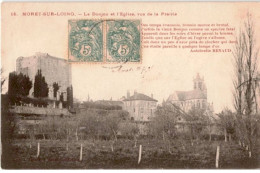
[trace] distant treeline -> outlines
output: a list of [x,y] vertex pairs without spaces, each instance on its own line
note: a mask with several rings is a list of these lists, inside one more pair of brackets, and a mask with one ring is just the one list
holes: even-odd
[[84,102],[80,104],[79,103],[75,103],[77,104],[73,106],[76,108],[83,109],[94,109],[109,110],[122,110],[122,106],[118,105],[109,105],[103,104],[92,102]]

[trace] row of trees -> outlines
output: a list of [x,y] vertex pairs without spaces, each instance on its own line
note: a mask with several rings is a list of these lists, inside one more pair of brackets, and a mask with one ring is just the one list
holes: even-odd
[[[53,117],[48,117],[44,119],[40,125],[37,133],[48,134],[57,134],[61,139],[66,137],[61,133],[68,130],[74,133],[72,134],[80,134],[81,138],[87,139],[93,139],[93,140],[101,138],[111,139],[115,141],[117,140],[117,136],[120,135],[137,140],[138,136],[143,135],[154,136],[152,137],[161,138],[166,141],[177,137],[181,127],[179,123],[179,117],[184,117],[184,121],[186,137],[190,138],[192,140],[194,139],[199,140],[202,136],[204,131],[206,135],[210,132],[207,128],[206,133],[204,128],[210,126],[211,122],[206,114],[204,110],[198,109],[192,109],[188,114],[183,114],[171,106],[158,107],[158,109],[156,112],[156,116],[152,118],[150,122],[144,125],[139,123],[137,123],[130,119],[129,113],[127,111],[119,110],[91,109],[82,110],[77,116],[69,118]],[[143,128],[142,133],[141,133],[140,129]]]
[[[9,74],[8,94],[10,96],[14,96],[12,97],[19,96],[28,96],[30,91],[32,87],[32,82],[28,76],[21,73],[17,74],[16,72],[13,72]],[[42,76],[41,70],[38,70],[38,71],[35,77],[34,88],[34,97],[47,97],[48,95],[48,86],[45,80],[45,78],[46,77]]]
[[109,110],[122,110],[122,106],[116,105],[108,105],[100,103],[87,101],[88,102],[84,102],[80,104],[75,103],[75,107],[80,107],[84,109],[94,109]]
[[118,140],[118,135],[122,135],[137,140],[137,136],[139,131],[135,123],[131,122],[129,116],[128,112],[120,110],[108,111],[102,111],[93,109],[89,109],[82,112],[75,117],[63,117],[53,116],[47,117],[37,126],[27,126],[27,133],[32,140],[36,134],[41,134],[41,138],[61,139],[72,140],[77,140],[92,139],[93,141],[97,139],[107,139],[112,141],[111,146]]
[[[21,73],[18,74],[14,72],[10,73],[9,75],[8,92],[10,104],[20,104],[21,102],[26,103],[31,103],[35,105],[36,104],[41,106],[45,106],[47,105],[47,101],[46,100],[42,100],[42,98],[47,98],[48,96],[49,90],[48,85],[46,81],[44,76],[42,74],[41,70],[38,70],[37,74],[35,76],[34,84],[32,84],[32,82],[28,76]],[[70,85],[67,89],[67,107],[72,109],[73,105],[73,89]],[[55,82],[53,84],[53,95],[56,99],[58,91],[60,88],[59,84]],[[27,97],[33,85],[34,85],[34,89],[33,94],[36,99],[32,99]],[[60,97],[60,101],[64,101],[63,94],[61,93]]]

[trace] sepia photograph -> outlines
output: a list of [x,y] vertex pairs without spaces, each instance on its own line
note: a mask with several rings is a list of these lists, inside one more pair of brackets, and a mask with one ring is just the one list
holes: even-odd
[[101,169],[146,169],[150,170],[167,169],[260,169],[260,163],[260,27],[260,2],[255,2],[1,2],[1,160],[1,169],[7,170],[84,169],[92,170]]

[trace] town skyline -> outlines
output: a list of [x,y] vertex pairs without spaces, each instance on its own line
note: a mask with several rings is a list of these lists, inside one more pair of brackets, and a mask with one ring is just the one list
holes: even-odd
[[[74,98],[79,101],[81,102],[86,101],[90,98],[89,100],[95,101],[102,100],[119,100],[123,97],[127,95],[127,91],[129,91],[131,96],[132,95],[133,95],[135,91],[139,93],[142,93],[148,96],[152,94],[154,98],[158,100],[159,105],[164,101],[162,100],[166,101],[170,95],[174,93],[176,91],[188,91],[193,89],[193,79],[199,74],[205,81],[206,87],[209,93],[207,94],[212,97],[212,93],[210,93],[211,87],[212,86],[208,87],[207,82],[207,74],[206,76],[199,70],[197,70],[201,72],[194,72],[186,75],[190,77],[184,78],[182,78],[183,75],[175,76],[175,83],[172,79],[172,81],[168,81],[169,83],[173,82],[173,85],[171,90],[166,91],[164,95],[157,91],[162,91],[163,87],[159,87],[154,89],[151,87],[145,88],[141,85],[135,85],[130,88],[125,87],[118,90],[117,94],[96,94],[102,92],[107,92],[106,87],[99,87],[99,90],[91,90],[89,91],[84,89],[86,85],[77,85],[77,81],[78,77],[73,76],[74,75],[73,68],[73,64],[72,66],[72,85],[74,89]],[[216,114],[222,110],[223,110],[226,105],[222,107],[215,107],[214,101],[212,101],[210,97],[208,100],[209,103],[213,104],[214,109]],[[7,92],[7,86],[8,80],[7,80],[4,87],[3,93]],[[57,57],[57,56],[46,53],[45,54],[56,57]],[[148,70],[148,72],[144,75],[150,75]],[[120,75],[126,75],[129,73],[124,73]],[[100,68],[103,70],[108,70],[105,68]],[[140,74],[137,70],[136,72],[132,72],[135,73]],[[35,54],[44,54],[44,53],[39,53],[39,52]],[[232,105],[228,108],[232,109]],[[144,77],[145,76],[139,75],[141,76],[141,80],[143,76]],[[116,65],[110,65],[112,67]],[[116,72],[110,72],[112,74]],[[57,58],[64,59],[59,57]],[[119,81],[113,80],[117,82]],[[75,66],[74,69],[75,71]]]

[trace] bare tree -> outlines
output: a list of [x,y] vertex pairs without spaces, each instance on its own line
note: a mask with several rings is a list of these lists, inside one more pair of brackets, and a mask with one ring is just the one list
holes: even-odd
[[[194,107],[190,110],[189,110],[188,114],[184,115],[184,118],[189,125],[191,138],[191,142],[195,138],[198,144],[199,139],[201,138],[203,134],[202,132],[207,129],[207,128],[210,124],[210,118],[208,114],[206,114],[206,110],[204,109],[202,109]],[[192,143],[193,145],[193,142]]]
[[165,102],[162,106],[158,106],[154,117],[152,117],[149,128],[150,133],[156,137],[160,137],[162,134],[162,139],[166,147],[170,154],[173,154],[171,150],[172,143],[172,139],[176,136],[177,136],[178,124],[177,119],[178,121],[178,117],[183,116],[181,115],[187,114],[179,108],[179,107],[172,103],[168,102],[166,104]]
[[154,117],[152,117],[150,125],[150,130],[156,137],[160,137],[162,134],[162,138],[164,142],[166,138],[170,138],[174,136],[176,132],[176,122],[178,114],[175,110],[175,109],[172,105],[168,104],[169,105],[163,105],[162,107],[158,106],[157,110]]
[[245,30],[243,34],[243,38],[245,49],[245,54],[244,52],[245,60],[245,65],[244,82],[241,84],[245,86],[245,92],[246,108],[245,110],[247,115],[250,116],[253,112],[254,103],[255,103],[254,97],[255,93],[254,84],[254,80],[256,79],[257,71],[257,66],[258,50],[256,50],[255,45],[255,37],[253,21],[250,15],[249,14],[247,20],[245,23]]
[[132,140],[133,138],[135,145],[134,143],[134,147],[136,147],[137,142],[139,134],[140,134],[140,129],[139,129],[137,124],[135,122],[128,120],[130,121],[126,121],[126,122],[121,124],[121,127],[120,125],[119,130],[123,136],[131,137]]
[[235,89],[234,94],[234,104],[236,111],[236,117],[238,125],[238,130],[240,135],[240,139],[244,140],[249,146],[249,157],[251,157],[252,152],[254,144],[254,135],[257,128],[258,123],[254,123],[257,119],[255,116],[257,112],[256,90],[257,86],[257,67],[258,49],[256,48],[255,35],[254,27],[252,18],[249,13],[245,22],[242,30],[239,34],[237,41],[237,44],[233,52],[234,57],[235,61],[234,68],[235,66],[235,76],[234,85]]
[[[243,88],[241,85],[243,81],[244,69],[244,44],[242,31],[240,29],[240,31],[237,38],[237,43],[234,48],[233,55],[234,60],[233,64],[234,68],[234,74],[235,74],[233,82],[235,89],[233,92],[234,103],[234,107],[236,111],[239,116],[242,116],[243,108]],[[242,87],[239,87],[240,86]]]

